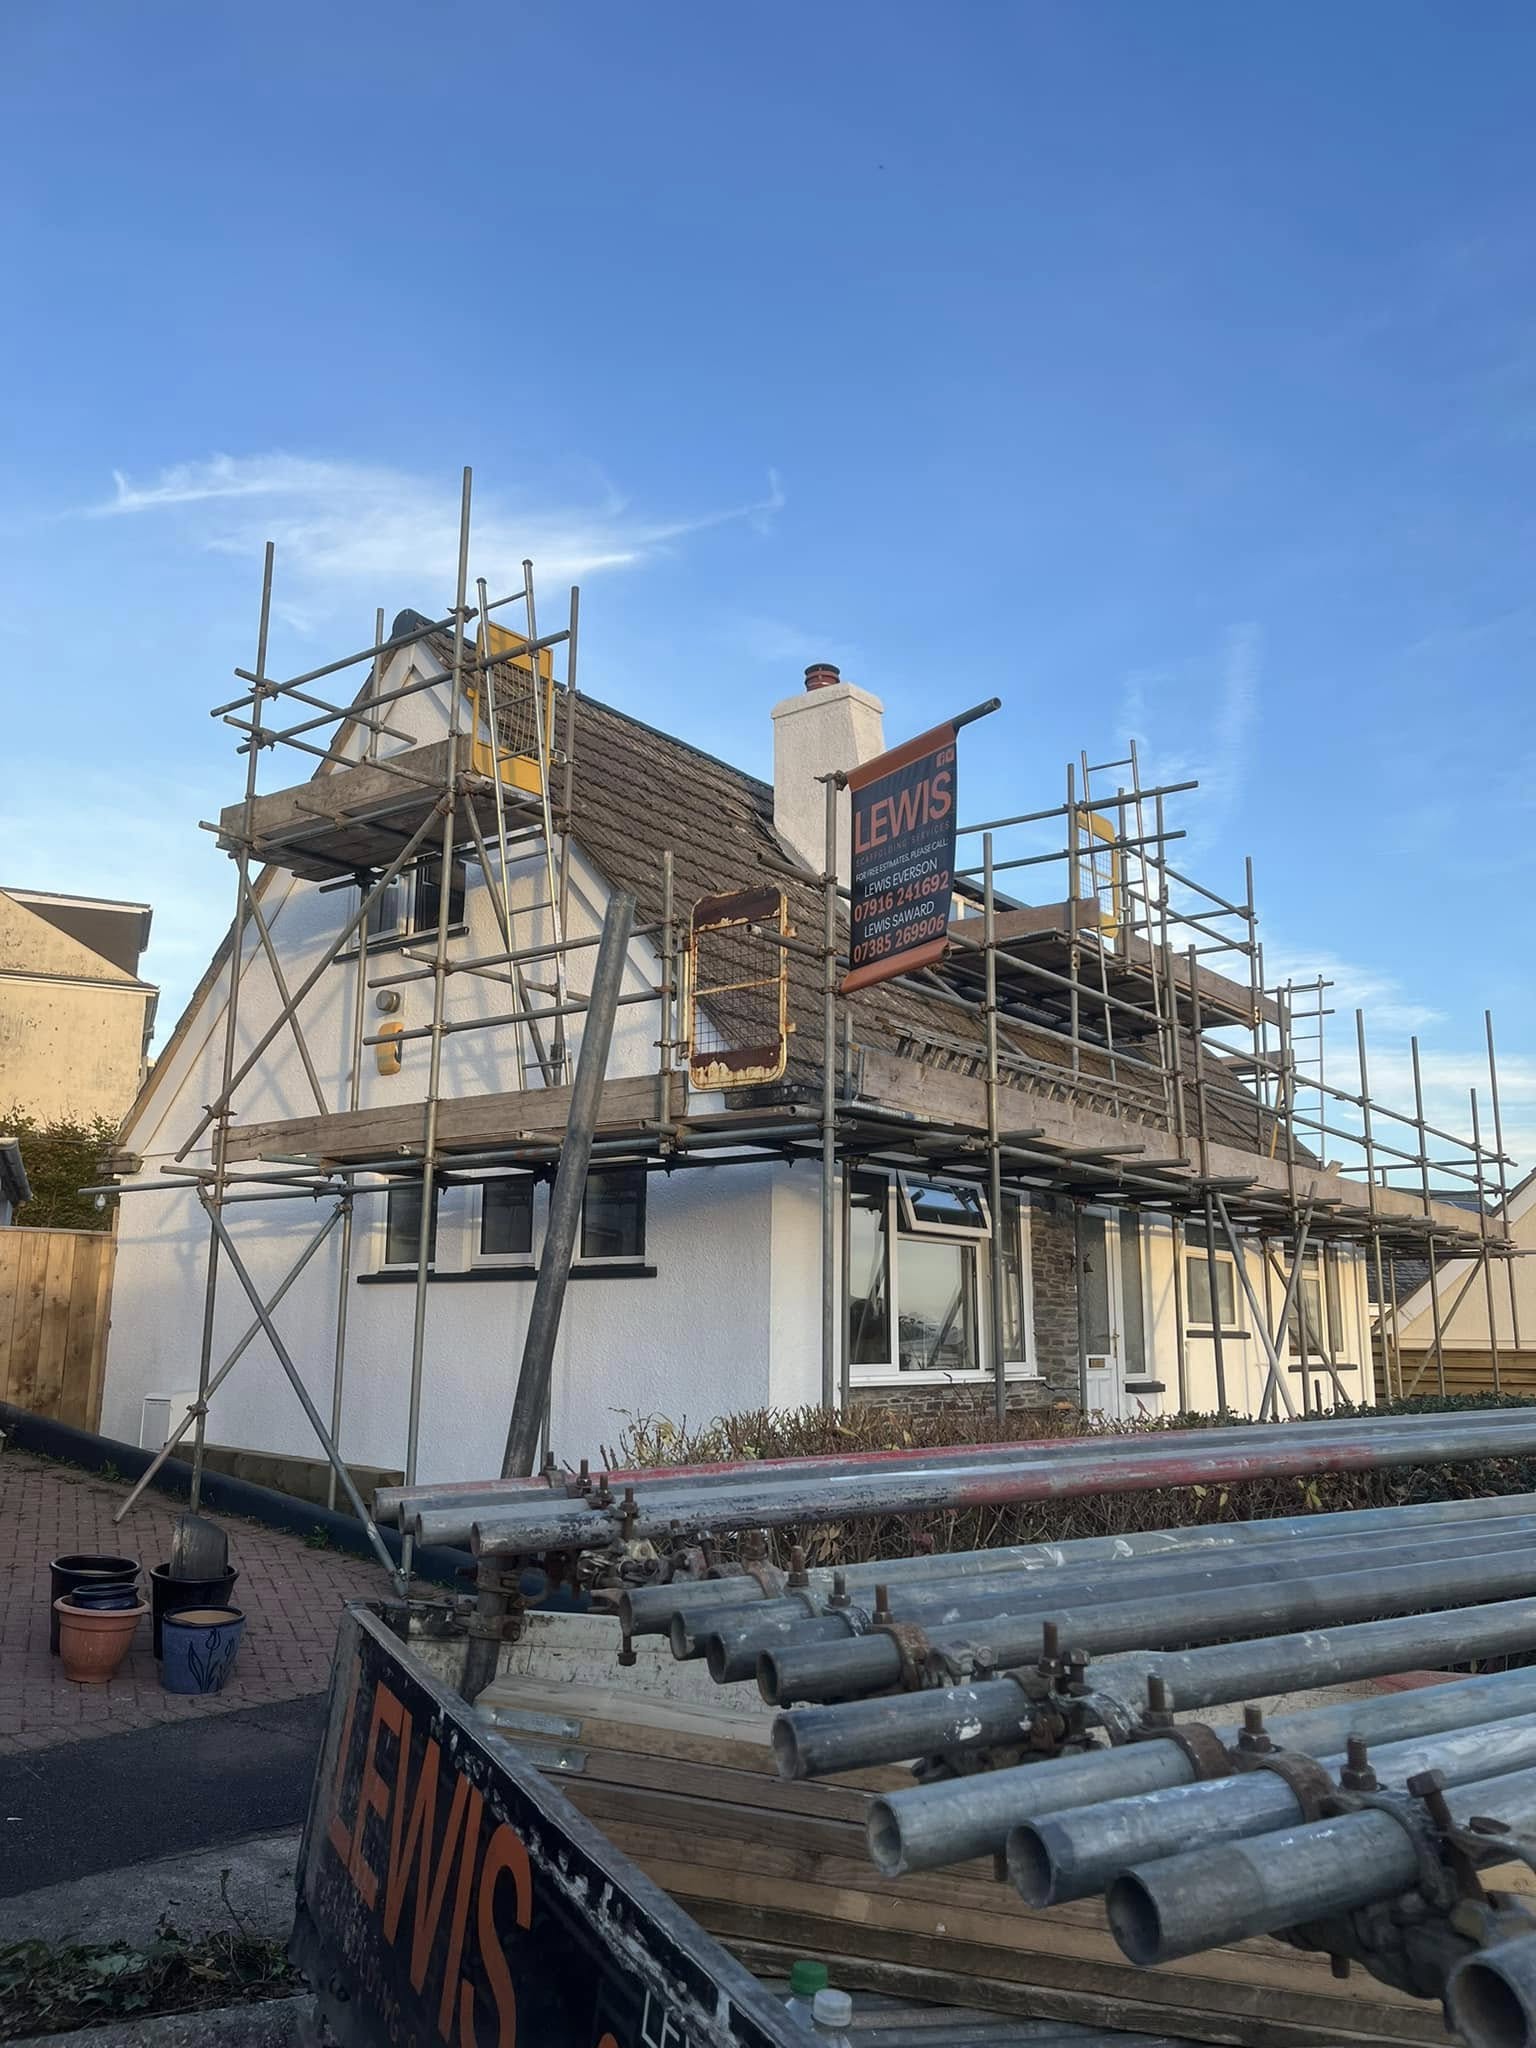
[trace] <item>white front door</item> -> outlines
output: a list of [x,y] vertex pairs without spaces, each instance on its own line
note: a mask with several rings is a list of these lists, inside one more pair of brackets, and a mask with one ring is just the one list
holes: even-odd
[[1086,1409],[1111,1420],[1121,1420],[1125,1411],[1119,1247],[1120,1217],[1114,1212],[1084,1210],[1081,1217],[1079,1281],[1084,1358],[1084,1393]]

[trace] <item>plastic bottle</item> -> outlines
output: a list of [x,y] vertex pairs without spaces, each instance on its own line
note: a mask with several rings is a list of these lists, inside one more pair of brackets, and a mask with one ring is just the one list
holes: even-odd
[[790,1995],[786,2001],[786,2011],[792,2015],[809,2031],[813,2028],[813,2002],[816,1994],[827,1987],[828,1971],[823,1963],[810,1959],[803,1959],[793,1963],[790,1974]]
[[852,2022],[852,2000],[846,1992],[825,1988],[815,1992],[812,2008],[814,2036],[823,2048],[854,2048],[845,2030]]

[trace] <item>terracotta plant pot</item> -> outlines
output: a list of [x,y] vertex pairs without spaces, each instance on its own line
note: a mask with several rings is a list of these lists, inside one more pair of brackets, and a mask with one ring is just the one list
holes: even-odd
[[66,1679],[83,1684],[104,1684],[114,1676],[128,1650],[139,1621],[150,1609],[142,1602],[128,1609],[93,1611],[73,1606],[66,1596],[53,1602],[60,1626],[60,1654]]

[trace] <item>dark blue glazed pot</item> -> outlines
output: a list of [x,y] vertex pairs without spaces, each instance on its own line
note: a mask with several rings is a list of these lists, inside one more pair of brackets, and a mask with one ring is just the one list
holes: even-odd
[[221,1691],[235,1664],[245,1623],[244,1612],[232,1607],[205,1606],[168,1613],[162,1617],[162,1687],[169,1692],[180,1694],[207,1694]]

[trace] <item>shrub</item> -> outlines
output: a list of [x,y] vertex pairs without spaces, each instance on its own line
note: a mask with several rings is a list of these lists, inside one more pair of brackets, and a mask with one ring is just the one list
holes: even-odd
[[103,1231],[111,1229],[113,1202],[98,1210],[94,1197],[82,1195],[79,1189],[103,1178],[108,1158],[116,1146],[117,1126],[103,1117],[86,1120],[64,1117],[43,1123],[15,1107],[0,1119],[0,1134],[17,1137],[33,1197],[16,1212],[15,1222],[25,1227]]
[[[1127,1531],[1385,1506],[1441,1499],[1536,1491],[1536,1459],[1513,1458],[1305,1476],[1282,1476],[1118,1495],[1102,1493],[1049,1502],[947,1510],[770,1531],[771,1554],[781,1563],[798,1543],[811,1563],[846,1562],[1121,1533]],[[615,1466],[658,1468],[688,1463],[943,1447],[947,1445],[1076,1436],[1147,1436],[1173,1429],[1213,1427],[1248,1419],[1225,1414],[1186,1414],[1109,1424],[1089,1418],[1065,1403],[1049,1411],[1013,1415],[1000,1425],[989,1408],[958,1401],[953,1408],[919,1415],[864,1405],[839,1418],[816,1408],[748,1411],[695,1426],[655,1416],[631,1417],[606,1459]],[[1415,1414],[1533,1405],[1533,1397],[1496,1399],[1491,1395],[1395,1400],[1374,1413]],[[1301,1421],[1271,1425],[1303,1431],[1311,1425]]]

